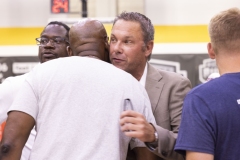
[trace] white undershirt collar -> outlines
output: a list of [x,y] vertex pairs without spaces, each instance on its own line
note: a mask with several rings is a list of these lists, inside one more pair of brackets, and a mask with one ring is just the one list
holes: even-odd
[[147,70],[148,66],[147,63],[146,63],[143,74],[139,82],[141,83],[139,84],[142,84],[145,88],[147,74]]

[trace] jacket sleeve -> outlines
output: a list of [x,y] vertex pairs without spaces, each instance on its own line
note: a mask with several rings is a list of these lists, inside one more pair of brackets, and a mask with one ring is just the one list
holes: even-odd
[[[173,150],[176,142],[177,134],[178,132],[181,119],[181,115],[182,111],[183,101],[186,95],[190,90],[191,88],[191,84],[189,80],[183,77],[182,77],[180,81],[179,79],[174,82],[172,82],[172,87],[169,87],[169,97],[168,105],[170,129],[166,129],[160,126],[159,124],[154,126],[158,134],[158,147],[153,150],[152,151],[159,156],[165,159],[170,160],[180,160],[184,159],[184,157]],[[158,105],[161,105],[161,101],[159,102],[160,104]]]

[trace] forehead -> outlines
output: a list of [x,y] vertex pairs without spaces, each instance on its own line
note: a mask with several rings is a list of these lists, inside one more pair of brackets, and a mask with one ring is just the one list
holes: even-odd
[[132,21],[118,20],[114,25],[111,32],[111,35],[116,36],[130,37],[137,38],[141,38],[141,39],[143,38],[142,34],[142,30],[140,24],[138,22]]
[[58,37],[65,37],[67,33],[67,30],[62,26],[55,24],[53,25],[48,25],[44,30],[41,35],[42,36],[53,37],[57,36]]

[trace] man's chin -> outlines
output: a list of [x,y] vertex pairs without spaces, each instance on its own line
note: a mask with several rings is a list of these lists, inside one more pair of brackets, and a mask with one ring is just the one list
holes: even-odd
[[46,60],[46,58],[42,60],[42,63],[55,59],[57,58],[47,58]]
[[125,67],[119,64],[113,64],[114,66],[125,71]]

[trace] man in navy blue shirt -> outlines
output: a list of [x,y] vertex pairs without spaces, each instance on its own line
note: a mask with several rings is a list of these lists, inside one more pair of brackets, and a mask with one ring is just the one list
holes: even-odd
[[195,88],[186,96],[183,107],[182,120],[175,149],[178,152],[186,155],[186,160],[239,160],[240,156],[239,152],[240,146],[240,97],[240,30],[240,10],[237,8],[232,8],[222,12],[212,18],[209,25],[209,33],[211,41],[208,45],[208,51],[210,58],[215,59],[221,76]]

